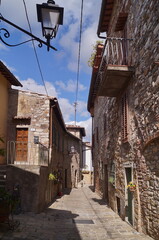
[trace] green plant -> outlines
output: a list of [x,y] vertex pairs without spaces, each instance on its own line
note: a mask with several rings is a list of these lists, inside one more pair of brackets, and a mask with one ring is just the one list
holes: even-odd
[[108,181],[110,182],[108,183],[114,184],[115,182],[115,180],[113,176],[110,176]]
[[127,185],[127,189],[128,188],[131,190],[135,190],[136,188],[136,186],[132,181],[128,183],[130,184]]
[[57,177],[54,173],[50,173],[49,176],[49,180],[52,181],[57,181]]
[[0,202],[4,202],[9,205],[12,203],[12,197],[11,193],[7,191],[3,188],[0,188]]
[[93,46],[93,50],[90,57],[88,61],[88,65],[89,67],[93,67],[94,63],[94,60],[97,52],[97,48],[98,44],[103,44],[103,41],[96,41],[96,42]]

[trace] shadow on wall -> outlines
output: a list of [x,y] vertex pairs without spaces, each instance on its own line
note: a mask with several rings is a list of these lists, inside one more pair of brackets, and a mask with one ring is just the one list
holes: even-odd
[[26,211],[34,212],[38,212],[42,211],[45,207],[47,203],[46,202],[46,193],[48,177],[48,171],[46,167],[34,166],[29,165],[27,166],[19,165],[18,168],[15,164],[14,166],[8,165],[7,168],[7,188],[12,192],[16,185],[20,186],[19,187],[19,191],[20,199],[21,211],[28,212]]

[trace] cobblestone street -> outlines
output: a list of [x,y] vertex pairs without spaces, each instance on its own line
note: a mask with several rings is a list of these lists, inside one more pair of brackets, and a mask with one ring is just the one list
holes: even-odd
[[117,240],[127,240],[125,239],[133,240],[148,240],[153,239],[135,231],[130,225],[123,221],[122,221],[120,217],[109,208],[106,205],[100,198],[97,194],[91,191],[90,187],[85,186],[85,187],[77,189],[73,189],[70,194],[66,194],[61,197],[54,202],[45,212],[38,214],[28,213],[17,215],[14,219],[20,221],[20,226],[13,231],[6,231],[5,229],[1,229],[0,238],[2,240],[31,240],[35,239],[42,240],[108,240],[112,239]]

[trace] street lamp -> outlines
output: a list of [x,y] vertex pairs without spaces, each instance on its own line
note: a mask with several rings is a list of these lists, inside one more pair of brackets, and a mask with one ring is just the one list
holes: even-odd
[[31,33],[22,28],[6,19],[0,14],[0,21],[3,21],[14,27],[19,30],[23,32],[31,37],[32,38],[28,40],[20,43],[18,44],[10,44],[5,41],[4,38],[9,38],[10,36],[10,34],[8,30],[4,28],[0,28],[0,40],[5,44],[8,46],[12,47],[21,45],[27,42],[35,40],[39,42],[39,47],[42,47],[42,44],[47,45],[47,50],[49,51],[50,48],[57,50],[57,49],[50,45],[50,39],[55,38],[57,33],[58,27],[58,25],[62,25],[63,23],[63,11],[64,9],[54,4],[56,3],[52,0],[48,0],[47,3],[39,4],[37,4],[37,8],[38,22],[39,20],[42,24],[42,28],[43,36],[48,40],[45,42],[41,39],[37,37]]
[[[63,24],[63,8],[62,8],[57,5],[54,4],[56,3],[52,0],[48,0],[47,3],[39,4],[37,4],[37,11],[38,21],[41,22],[42,27],[42,31],[43,35],[47,40],[48,46],[50,43],[50,39],[55,38],[58,30],[58,26]],[[48,47],[48,51],[49,50],[49,46]]]

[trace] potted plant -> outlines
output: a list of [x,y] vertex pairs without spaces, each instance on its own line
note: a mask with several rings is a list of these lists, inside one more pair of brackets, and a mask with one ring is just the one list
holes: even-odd
[[134,192],[136,190],[136,186],[132,181],[128,183],[130,184],[127,185],[127,187],[131,192]]
[[50,173],[48,179],[51,181],[57,182],[57,178],[56,174],[52,173]]

